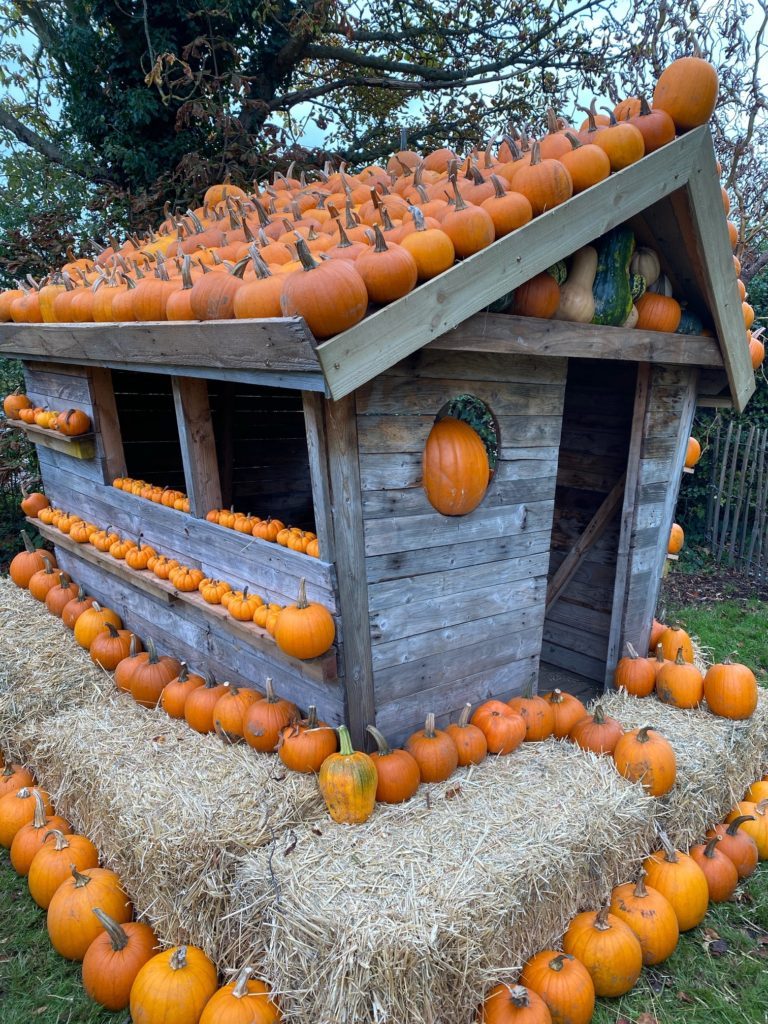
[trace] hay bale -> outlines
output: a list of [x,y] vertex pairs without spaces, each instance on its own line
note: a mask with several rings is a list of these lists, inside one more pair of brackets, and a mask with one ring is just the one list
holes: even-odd
[[244,860],[236,881],[234,925],[241,938],[237,962],[256,962],[279,992],[287,1020],[342,1024],[386,1021],[413,1024],[465,1024],[489,984],[513,975],[527,956],[559,939],[574,912],[600,904],[614,884],[625,879],[653,842],[653,801],[618,777],[610,761],[582,753],[571,744],[550,741],[525,746],[509,757],[491,758],[475,769],[460,771],[444,784],[422,788],[412,802],[396,807],[379,806],[367,824],[349,828],[326,821],[317,829],[299,829],[293,842],[280,841]]
[[621,692],[607,694],[598,700],[607,714],[617,719],[628,730],[649,725],[658,730],[673,746],[677,761],[677,781],[671,792],[658,800],[656,811],[659,826],[667,832],[676,846],[684,849],[701,840],[707,829],[719,821],[742,796],[746,788],[768,768],[768,692],[760,689],[757,709],[751,718],[740,723],[714,716],[705,708],[683,710],[668,706],[653,698],[640,699]]
[[64,709],[113,700],[115,689],[111,677],[92,662],[88,653],[75,643],[71,632],[41,604],[7,578],[0,578],[0,746],[14,760],[27,760],[29,739],[45,731],[46,721]]
[[139,914],[152,924],[161,940],[171,945],[183,940],[203,946],[216,962],[224,961],[232,940],[226,918],[237,859],[264,846],[301,823],[324,817],[325,813],[315,779],[286,771],[276,757],[259,754],[245,746],[225,746],[216,736],[203,736],[161,711],[146,711],[123,694],[111,702],[82,706],[48,720],[42,733],[29,743],[29,758],[60,811],[95,842],[105,863],[119,873]]

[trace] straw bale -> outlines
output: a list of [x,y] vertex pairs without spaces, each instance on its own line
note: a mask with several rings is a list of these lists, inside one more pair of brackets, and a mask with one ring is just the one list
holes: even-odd
[[490,758],[475,769],[461,770],[444,784],[422,788],[413,800],[401,806],[379,806],[367,824],[348,828],[327,821],[318,829],[300,829],[288,846],[283,839],[243,860],[233,898],[238,962],[257,962],[280,995],[287,1019],[322,1024],[362,1024],[382,1021],[413,1024],[466,1024],[487,986],[505,977],[512,979],[526,957],[558,939],[577,910],[600,904],[614,884],[625,879],[653,843],[653,802],[618,776],[610,761],[581,752],[571,744],[554,741],[526,745],[508,757]]
[[705,706],[697,709],[683,710],[665,705],[653,697],[642,699],[618,691],[598,699],[606,713],[620,721],[627,730],[649,725],[658,730],[673,746],[677,763],[677,780],[671,792],[657,801],[658,826],[665,830],[676,845],[684,849],[700,840],[708,828],[721,820],[734,803],[741,799],[746,788],[768,768],[768,691],[760,689],[757,709],[751,718],[740,723],[714,716]]
[[0,747],[15,760],[26,760],[29,739],[44,731],[47,719],[64,709],[79,707],[88,703],[112,700],[115,689],[110,676],[92,662],[88,653],[74,642],[72,632],[66,629],[58,618],[48,613],[44,605],[34,600],[28,592],[19,588],[8,578],[0,578]]

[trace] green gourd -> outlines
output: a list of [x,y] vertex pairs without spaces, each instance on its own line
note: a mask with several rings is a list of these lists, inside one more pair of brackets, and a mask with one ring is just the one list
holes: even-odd
[[629,267],[635,246],[634,233],[629,229],[621,225],[600,238],[596,244],[598,255],[597,270],[593,286],[593,294],[595,302],[595,312],[592,322],[596,324],[620,326],[625,323],[630,314],[634,298],[639,297],[632,293],[640,287],[638,279],[640,275],[633,275],[634,280],[630,279]]
[[680,323],[675,333],[690,335],[701,335],[704,328],[703,323],[699,317],[689,311],[684,309],[681,315]]

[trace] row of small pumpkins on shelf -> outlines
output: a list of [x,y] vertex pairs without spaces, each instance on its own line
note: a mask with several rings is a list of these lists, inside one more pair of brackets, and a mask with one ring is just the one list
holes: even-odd
[[282,1016],[266,982],[251,977],[252,969],[244,968],[232,982],[219,987],[215,965],[200,948],[184,945],[157,952],[161,945],[149,923],[132,920],[134,911],[116,872],[99,866],[99,852],[87,836],[74,833],[69,821],[54,812],[48,793],[38,787],[30,770],[18,764],[5,764],[0,756],[0,845],[9,850],[10,863],[20,876],[26,877],[31,897],[46,914],[47,929],[53,948],[64,958],[82,962],[82,983],[90,999],[112,1012],[130,1009],[132,1024],[158,1024],[171,1020],[186,1024],[276,1024]]
[[524,965],[516,984],[497,983],[486,996],[478,1017],[481,1024],[589,1024],[593,1016],[596,997],[617,998],[632,990],[644,967],[653,967],[665,961],[676,949],[680,934],[703,923],[709,904],[730,900],[739,882],[753,875],[759,861],[768,861],[768,775],[751,786],[744,799],[728,815],[725,821],[709,830],[704,840],[685,853],[675,849],[665,834],[661,836],[661,848],[645,859],[638,880],[614,887],[608,905],[578,914],[570,923],[562,939],[562,950],[550,949],[539,952]]
[[[296,603],[284,606],[266,602],[258,595],[245,590],[234,590],[227,582],[204,577],[201,570],[180,564],[141,542],[121,538],[107,529],[101,529],[74,517],[59,520],[59,526],[79,543],[88,544],[120,561],[136,572],[151,572],[183,593],[199,592],[206,604],[222,604],[232,618],[243,623],[252,623],[268,631],[284,654],[304,660],[315,658],[327,652],[335,638],[335,625],[328,609],[320,603],[307,601],[305,581],[300,579]],[[100,663],[105,664],[128,654],[132,634],[122,629],[121,617],[110,609],[101,608],[67,573],[59,571],[54,553],[35,548],[26,533],[22,531],[25,548],[14,557],[9,568],[11,579],[69,625],[73,616],[94,608],[101,634],[98,647]],[[75,637],[80,645],[90,649],[92,638],[90,626],[77,619]]]
[[[370,166],[355,174],[329,170],[308,184],[304,176],[276,175],[273,183],[251,195],[227,183],[209,188],[200,207],[179,217],[167,213],[156,234],[111,245],[93,259],[72,259],[42,284],[0,293],[0,319],[28,322],[204,320],[244,317],[303,316],[318,339],[328,338],[362,321],[370,305],[388,304],[503,236],[673,140],[677,132],[708,121],[717,99],[717,72],[702,59],[693,70],[677,60],[660,75],[651,109],[642,98],[632,97],[620,104],[605,123],[592,112],[578,130],[549,112],[547,134],[532,143],[523,135],[506,136],[494,156],[495,139],[462,158],[447,147],[424,156],[403,148],[384,166]],[[667,83],[685,77],[704,82],[705,97],[682,101],[678,86],[671,102]]]
[[23,394],[18,389],[5,397],[3,401],[3,410],[8,420],[34,425],[71,437],[78,436],[88,433],[92,426],[90,418],[83,410],[73,408],[63,411],[52,410],[44,406],[35,406],[29,397]]
[[[677,523],[673,523],[670,532],[667,551],[669,555],[677,555],[682,550],[685,540],[684,532],[681,526]],[[695,437],[691,436],[688,441],[684,465],[686,469],[692,470],[698,463],[701,457],[701,447],[699,442]]]
[[647,657],[641,657],[630,642],[626,643],[627,653],[618,663],[614,673],[614,685],[633,696],[643,698],[654,694],[662,703],[684,709],[699,707],[705,700],[708,710],[717,716],[735,720],[744,720],[752,717],[758,702],[758,685],[754,674],[749,667],[726,658],[722,663],[712,664],[704,674],[695,666],[693,645],[687,632],[678,625],[668,626],[654,619],[650,639],[651,646]]

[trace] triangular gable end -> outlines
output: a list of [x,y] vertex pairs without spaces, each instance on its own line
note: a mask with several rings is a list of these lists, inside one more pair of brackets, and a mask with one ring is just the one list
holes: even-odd
[[[712,342],[681,335],[660,337],[680,339],[679,357],[668,360],[724,369],[734,409],[742,412],[755,388],[725,220],[713,146],[708,127],[702,125],[512,233],[318,347],[317,352],[331,398],[340,399],[412,353],[450,331],[538,273],[622,223],[631,221],[641,242],[658,247],[665,270],[689,300],[692,308],[710,314],[720,344],[717,358]],[[558,327],[574,332],[574,341],[590,332],[619,330],[558,322]],[[637,337],[637,359],[654,340]],[[494,334],[508,321],[513,318],[493,316]],[[566,355],[568,351],[541,348],[541,354]],[[582,349],[569,354],[600,356]],[[478,334],[480,326],[475,317],[472,333]],[[544,326],[548,321],[529,321]],[[625,339],[637,332],[627,331]]]

